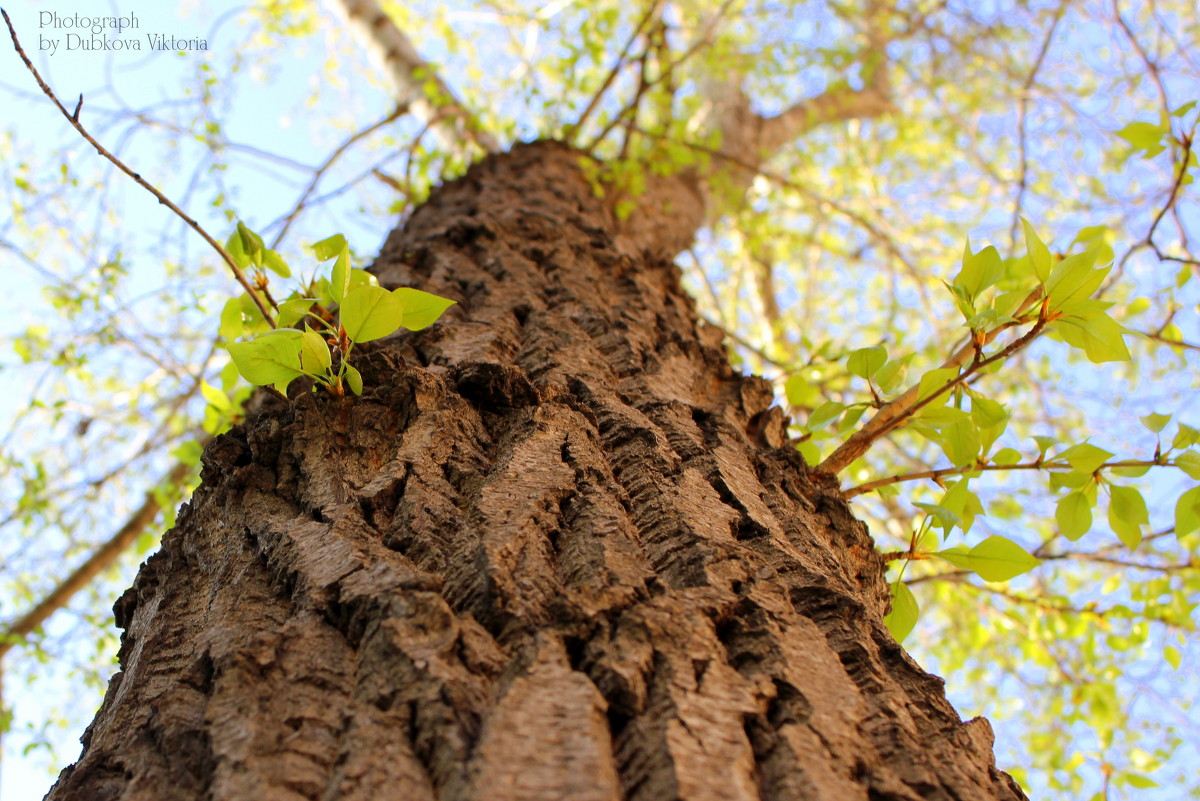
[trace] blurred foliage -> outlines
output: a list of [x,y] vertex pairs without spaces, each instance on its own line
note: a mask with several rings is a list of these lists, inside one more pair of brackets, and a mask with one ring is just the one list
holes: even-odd
[[[703,318],[727,331],[736,363],[775,382],[797,445],[810,461],[825,459],[909,387],[928,400],[842,470],[843,486],[892,564],[899,609],[916,625],[905,643],[923,664],[943,675],[964,717],[986,713],[998,730],[998,759],[1036,798],[1200,798],[1196,605],[1200,598],[1200,509],[1196,356],[1200,347],[1194,135],[1200,25],[1192,3],[1012,2],[674,2],[646,3],[482,0],[382,4],[484,128],[503,142],[566,136],[604,161],[606,179],[633,198],[649,171],[729,168],[711,124],[706,79],[735,74],[756,111],[769,117],[825,92],[863,90],[886,63],[890,110],[811,127],[759,165],[744,194],[678,258]],[[216,330],[232,286],[215,257],[62,124],[10,55],[1,90],[12,113],[0,135],[0,269],[20,278],[6,319],[0,374],[8,378],[0,453],[0,618],[17,618],[105,540],[177,458],[197,463],[196,436],[228,424],[202,389],[239,396]],[[300,0],[264,0],[172,24],[207,30],[212,50],[152,61],[87,53],[89,74],[48,75],[64,98],[85,91],[84,117],[93,133],[215,232],[242,218],[288,262],[329,231],[341,230],[356,253],[371,253],[442,177],[463,170],[462,156],[442,151],[419,120],[395,114],[383,80],[336,16]],[[116,651],[108,608],[157,538],[151,536],[6,659],[5,687],[16,714],[7,747],[50,747],[55,766],[67,761]],[[15,699],[35,686],[53,685],[64,701],[54,720]],[[979,365],[1039,323],[1039,334],[994,363]],[[1078,301],[1075,327],[1044,315]],[[1087,293],[1053,293],[1070,272]],[[942,367],[963,346],[966,361]]]

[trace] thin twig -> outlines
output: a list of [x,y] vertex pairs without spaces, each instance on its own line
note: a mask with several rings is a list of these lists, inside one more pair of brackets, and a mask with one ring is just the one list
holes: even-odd
[[1071,0],[1063,0],[1056,11],[1031,70],[1022,88],[1018,106],[1019,172],[1018,192],[1014,202],[1013,217],[1009,232],[1010,252],[1015,250],[1015,239],[1027,186],[1028,170],[1028,154],[1026,126],[1029,96],[1051,44],[1057,28]]
[[267,321],[274,327],[275,322],[268,306],[254,289],[242,271],[222,245],[209,234],[204,228],[157,189],[96,141],[79,121],[78,114],[82,105],[82,94],[74,113],[68,111],[38,72],[25,52],[7,13],[0,8],[15,49],[28,70],[34,77],[42,91],[54,104],[85,140],[95,148],[97,152],[157,198],[160,204],[164,205],[182,219],[206,241],[225,261],[236,279],[253,300]]
[[272,243],[271,247],[276,249],[283,240],[295,219],[305,207],[309,199],[327,170],[354,144],[407,113],[407,106],[401,105],[395,108],[391,114],[375,123],[355,133],[337,147],[315,171],[309,183],[302,192],[293,208],[282,220],[282,226]]

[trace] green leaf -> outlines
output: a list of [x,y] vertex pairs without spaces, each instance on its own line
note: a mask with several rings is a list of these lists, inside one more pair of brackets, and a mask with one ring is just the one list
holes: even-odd
[[807,406],[819,396],[813,383],[800,373],[793,373],[785,382],[785,394],[789,404],[793,407],[802,407]]
[[349,247],[344,247],[337,257],[331,272],[329,283],[332,299],[339,304],[343,303],[345,297],[349,290],[349,281],[351,268],[349,261]]
[[1138,418],[1144,426],[1153,433],[1160,433],[1170,421],[1172,416],[1153,413]]
[[1066,257],[1056,264],[1046,282],[1046,293],[1050,300],[1050,308],[1055,309],[1072,300],[1088,299],[1099,288],[1110,268],[1093,269],[1098,252],[1094,249]]
[[835,401],[827,401],[816,408],[810,415],[805,427],[811,431],[819,430],[827,425],[845,410],[845,405]]
[[887,362],[887,350],[880,345],[855,350],[850,353],[847,362],[847,368],[851,374],[870,380]]
[[884,618],[884,622],[897,642],[902,642],[912,631],[919,616],[919,606],[910,589],[902,582],[898,580],[892,584],[892,609]]
[[228,412],[232,410],[232,405],[227,395],[223,392],[210,384],[206,381],[202,381],[200,387],[201,393],[208,403],[220,412]]
[[318,260],[322,262],[339,255],[348,247],[347,242],[344,236],[340,234],[336,234],[316,243],[311,246]]
[[1143,775],[1134,773],[1123,773],[1120,777],[1124,782],[1137,789],[1146,789],[1155,788],[1159,786],[1155,781]]
[[1174,646],[1167,645],[1163,649],[1163,656],[1165,661],[1171,666],[1173,670],[1179,670],[1182,662],[1182,656],[1180,650]]
[[1187,448],[1195,444],[1200,441],[1200,430],[1179,422],[1177,432],[1172,444],[1172,449],[1178,449]]
[[1018,544],[1004,537],[993,535],[972,548],[965,554],[959,549],[949,549],[936,554],[961,568],[973,571],[986,581],[998,582],[1009,580],[1028,571],[1041,564],[1040,560],[1030,554]]
[[961,467],[974,463],[979,453],[981,445],[979,432],[975,425],[969,420],[963,420],[945,427],[942,432],[941,443],[944,452],[954,466]]
[[1038,447],[1040,455],[1044,456],[1051,447],[1057,444],[1057,440],[1051,437],[1045,436],[1033,436],[1032,438]]
[[1080,320],[1070,317],[1063,317],[1052,324],[1052,328],[1071,346],[1083,350],[1088,359],[1094,363],[1101,363],[1113,361],[1127,361],[1131,358],[1128,350],[1123,341],[1124,329],[1107,315],[1102,314],[1085,320]]
[[1189,450],[1181,453],[1174,458],[1173,463],[1186,474],[1191,478],[1195,480],[1200,480],[1200,455],[1194,451]]
[[401,324],[406,328],[413,331],[422,330],[435,322],[455,301],[416,289],[404,287],[394,290],[393,295],[399,299],[403,312],[403,320]]
[[971,253],[969,239],[964,248],[961,270],[952,284],[962,290],[968,299],[973,300],[1003,277],[1004,267],[999,254],[995,247],[989,245],[977,253]]
[[884,366],[877,371],[874,377],[876,384],[883,393],[890,393],[897,389],[906,377],[909,363],[916,355],[911,353],[906,356],[888,361]]
[[225,249],[239,268],[244,269],[250,266],[251,260],[245,251],[242,238],[236,229],[225,242]]
[[311,374],[321,374],[331,366],[331,355],[328,344],[320,334],[306,327],[302,335],[302,345],[300,354],[302,369]]
[[269,249],[263,250],[263,265],[282,278],[289,278],[292,274],[290,268],[280,255],[276,251]]
[[956,527],[962,527],[963,522],[957,513],[938,504],[919,502],[913,502],[914,506],[920,509],[933,519],[933,525],[947,532]]
[[359,286],[368,285],[375,286],[379,285],[378,281],[375,276],[363,270],[356,268],[350,269],[349,289],[353,289]]
[[281,303],[278,308],[277,323],[279,327],[290,327],[305,317],[308,311],[317,300],[313,298],[295,298]]
[[1123,544],[1131,550],[1136,548],[1142,540],[1141,526],[1149,523],[1147,507],[1141,494],[1135,487],[1111,485],[1108,515],[1110,525]]
[[252,341],[241,343],[229,343],[227,347],[233,360],[242,376],[252,384],[261,385],[289,382],[303,374],[300,368],[300,332],[293,332],[297,335],[295,340],[280,336],[263,335]]
[[960,520],[959,526],[964,533],[968,532],[972,527],[977,515],[981,515],[985,512],[982,503],[976,494],[969,489],[969,480],[965,478],[951,484],[940,501],[940,506],[958,516]]
[[354,367],[346,362],[344,365],[346,383],[355,396],[361,396],[363,389],[363,384],[360,372]]
[[1051,255],[1049,249],[1038,236],[1029,222],[1021,217],[1026,243],[1028,260],[1033,271],[1040,283],[1045,283],[1051,273]]
[[355,342],[366,342],[390,335],[399,328],[405,316],[403,304],[398,296],[381,287],[361,286],[346,294],[340,308],[341,322],[351,340]]
[[1021,459],[1021,454],[1016,450],[1012,448],[1004,448],[992,455],[991,462],[998,465],[1010,465],[1019,463]]
[[1167,132],[1163,127],[1147,122],[1132,122],[1117,132],[1118,136],[1130,144],[1134,151],[1144,151],[1146,157],[1150,158],[1165,150],[1162,141]]
[[1056,510],[1056,519],[1060,532],[1071,541],[1076,541],[1086,533],[1091,527],[1093,520],[1091,508],[1092,502],[1082,490],[1076,490],[1062,497],[1058,502]]
[[1182,538],[1200,528],[1200,485],[1183,493],[1177,501],[1175,509],[1175,531],[1177,538]]
[[797,444],[796,448],[803,458],[806,464],[811,465],[818,465],[821,461],[821,455],[819,447],[812,442],[806,440]]
[[[958,376],[959,372],[957,368],[936,368],[925,373],[920,379],[918,393],[918,400],[923,400],[944,387]],[[948,399],[950,394],[946,394],[943,398]]]
[[1089,443],[1081,443],[1070,447],[1054,456],[1054,460],[1065,459],[1074,470],[1086,473],[1093,473],[1114,454]]
[[242,313],[242,303],[240,298],[232,298],[224,304],[220,317],[219,336],[228,340],[233,340],[243,335],[245,330]]
[[241,244],[243,253],[252,259],[255,255],[266,248],[261,237],[246,226],[243,222],[239,221],[236,227]]
[[979,426],[992,426],[1003,423],[1008,420],[1009,415],[1004,405],[998,402],[973,393],[971,416]]

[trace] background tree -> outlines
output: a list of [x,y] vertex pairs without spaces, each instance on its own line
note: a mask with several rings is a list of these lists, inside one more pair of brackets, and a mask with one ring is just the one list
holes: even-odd
[[[1121,397],[1146,399],[1142,412],[1190,413],[1168,394],[1195,378],[1161,354],[1195,352],[1181,336],[1194,322],[1186,205],[1192,112],[1157,118],[1183,106],[1189,31],[1166,10],[1062,5],[1045,9],[1012,8],[991,16],[951,5],[921,8],[798,9],[790,26],[759,7],[550,8],[538,13],[492,6],[484,16],[453,18],[391,11],[413,40],[456,46],[494,19],[514,34],[510,78],[495,70],[472,75],[466,54],[441,73],[495,137],[567,134],[617,168],[603,176],[634,202],[647,163],[719,172],[712,226],[680,264],[695,279],[702,312],[742,342],[739,358],[784,386],[801,428],[794,433],[811,462],[850,435],[878,391],[847,370],[846,354],[882,342],[893,358],[914,353],[900,391],[955,352],[963,320],[939,280],[954,280],[965,228],[984,222],[983,237],[1007,255],[1025,250],[1014,210],[1032,216],[1062,250],[1083,226],[1108,222],[1112,233],[1085,232],[1084,241],[1110,238],[1118,253],[1104,297],[1120,301],[1145,295],[1114,312],[1148,336],[1127,340],[1140,381],[1167,396],[1131,389]],[[1143,714],[1129,700],[1171,692],[1169,676],[1143,680],[1153,663],[1144,648],[1177,665],[1188,647],[1195,593],[1194,542],[1169,530],[1188,464],[1189,429],[1151,416],[1150,427],[1169,426],[1156,453],[1153,434],[1107,419],[1103,396],[1114,376],[1071,366],[1072,384],[1054,380],[1067,369],[1065,348],[1036,343],[1018,355],[1021,362],[971,385],[1008,408],[1007,430],[991,448],[970,453],[971,440],[913,424],[891,434],[841,473],[847,491],[893,474],[953,481],[966,468],[981,468],[971,484],[989,515],[943,544],[978,544],[991,532],[1006,534],[1046,561],[1025,583],[987,584],[948,564],[913,563],[903,573],[921,599],[937,666],[994,702],[1028,697],[1043,715],[1028,726],[1032,764],[1050,787],[1116,790],[1166,759],[1174,744],[1163,717]],[[93,263],[107,248],[74,236],[90,269],[52,284],[51,296],[85,336],[31,330],[20,343],[31,365],[58,361],[66,391],[43,399],[47,418],[33,405],[9,442],[56,419],[70,444],[56,453],[69,459],[79,430],[99,447],[105,437],[131,439],[88,380],[141,379],[158,392],[180,381],[176,395],[134,394],[176,414],[145,438],[153,446],[193,427],[187,399],[199,392],[201,371],[181,372],[212,349],[209,336],[134,337],[148,316],[122,312],[124,258]],[[99,497],[87,510],[48,502],[81,482],[118,495],[118,482],[169,469],[149,448],[129,468],[127,451],[75,475],[27,447],[5,451],[24,484],[14,496],[12,526],[63,531],[66,542],[88,514],[112,517]],[[363,162],[344,174],[420,201],[442,168],[461,169],[446,141],[423,150],[418,141],[385,165],[368,149],[346,148],[318,180],[354,156]],[[923,523],[908,502],[937,503],[963,519],[972,501],[914,481],[900,481],[904,496],[855,495],[882,549],[906,551]],[[75,199],[38,188],[46,167],[6,160],[20,203],[5,238],[32,265],[61,264],[51,248],[40,254],[20,225]],[[1133,500],[1112,514],[1116,537],[1098,529],[1072,545],[1091,500],[1101,517],[1113,486],[1071,475],[1114,477],[1110,461],[1154,462],[1163,452],[1174,465],[1116,481],[1151,490],[1147,536]],[[206,143],[220,165],[250,151],[231,144],[213,104],[238,87],[205,66],[196,96]],[[269,35],[303,35],[314,10],[275,4],[264,9]],[[86,113],[140,131],[156,117],[94,107],[90,91]],[[827,298],[846,298],[849,275],[855,296],[874,299],[882,308],[829,312]],[[286,207],[275,227],[238,204],[238,212],[263,231],[294,235]],[[369,253],[380,237],[351,228],[371,221],[355,214],[338,223]],[[125,360],[104,374],[116,346],[148,352],[145,369]],[[226,169],[194,190],[226,204]],[[1137,147],[1139,159],[1105,173],[1099,157]],[[188,294],[174,292],[157,309],[187,321]],[[429,114],[411,132],[440,127],[441,93],[428,97]],[[1112,459],[1086,451],[1052,458],[1089,435]],[[11,563],[43,558],[14,536]],[[183,252],[189,288],[203,298],[194,258]],[[31,602],[41,599],[45,577],[17,585]],[[1143,748],[1139,722],[1159,727],[1154,749]],[[194,130],[185,106],[169,128]],[[316,240],[330,231],[310,222],[302,232]],[[1166,124],[1177,142],[1157,153]],[[1058,440],[1031,446],[1028,432]],[[1006,667],[1004,682],[980,678]],[[124,419],[149,418],[147,405]],[[176,249],[191,247],[172,229]],[[123,230],[124,253],[136,240]],[[777,121],[760,125],[755,110]],[[730,213],[743,193],[750,203]]]

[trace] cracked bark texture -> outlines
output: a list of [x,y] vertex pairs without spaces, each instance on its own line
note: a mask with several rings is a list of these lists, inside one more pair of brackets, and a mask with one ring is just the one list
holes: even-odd
[[665,244],[687,240],[698,220],[687,182],[658,188],[673,201],[640,210],[637,225],[619,226],[580,174],[574,152],[543,142],[490,158],[439,191],[387,242],[374,268],[385,286],[414,285],[460,301],[435,327],[372,343],[359,363],[368,389],[361,399],[338,399],[297,389],[291,406],[270,400],[256,417],[215,440],[203,455],[202,485],[115,609],[122,629],[121,664],[75,763],[47,795],[59,801],[190,800],[617,801],[796,799],[1019,799],[1025,796],[993,762],[991,730],[982,718],[964,724],[945,699],[941,680],[920,670],[880,622],[888,601],[882,562],[831,481],[809,471],[787,441],[768,383],[734,373],[711,332],[701,331]]

